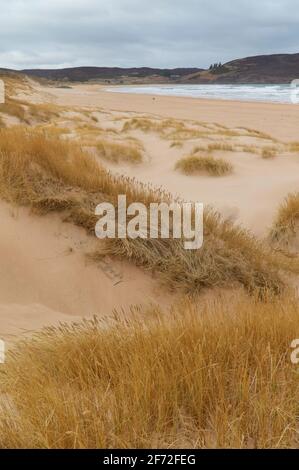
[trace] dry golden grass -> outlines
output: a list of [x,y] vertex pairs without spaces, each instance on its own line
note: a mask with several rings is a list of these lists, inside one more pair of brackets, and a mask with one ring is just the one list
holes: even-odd
[[173,119],[167,119],[159,120],[161,119],[156,120],[147,118],[131,118],[124,123],[122,131],[124,131],[140,129],[144,132],[161,132],[169,130],[185,130],[186,127],[184,122]]
[[116,163],[124,162],[135,163],[141,163],[143,159],[142,154],[140,150],[136,145],[113,142],[105,140],[102,140],[96,143],[96,148],[100,157],[111,162]]
[[[230,128],[214,123],[209,124],[195,121],[183,121],[175,119],[157,119],[146,117],[134,117],[136,118],[127,119],[123,126],[122,131],[125,132],[133,130],[139,130],[146,133],[151,132],[156,132],[162,139],[173,140],[172,147],[176,141],[175,147],[180,142],[201,139],[208,140],[212,137],[224,139],[233,137],[240,138],[244,137],[247,138],[266,140],[273,142],[276,141],[271,136],[262,132],[244,127],[236,128]],[[211,150],[234,151],[237,149],[230,142],[225,142],[219,143],[215,142],[210,144]]]
[[295,142],[291,142],[289,145],[288,143],[289,151],[294,152],[299,152],[299,142],[293,141]]
[[270,140],[268,141],[279,142],[274,137],[269,134],[266,133],[255,129],[253,129],[246,127],[239,127],[240,130],[244,130],[248,136],[264,140]]
[[288,195],[279,208],[278,213],[275,219],[271,230],[270,237],[272,241],[282,248],[290,248],[298,232],[299,212],[299,193],[292,193]]
[[[1,75],[0,73],[0,78],[4,80],[5,86],[5,103],[0,105],[0,118],[2,113],[18,119],[20,124],[24,124],[34,126],[41,125],[46,123],[54,126],[59,124],[59,119],[63,114],[68,112],[68,109],[62,106],[51,103],[34,103],[27,100],[26,96],[29,96],[35,93],[30,82],[26,78],[16,74],[9,74]],[[22,94],[23,98],[20,98],[20,93]]]
[[277,156],[277,148],[273,147],[264,147],[262,150],[262,158],[265,159],[271,159]]
[[42,122],[53,122],[54,119],[59,118],[65,109],[64,107],[56,105],[50,104],[28,104],[28,102],[26,106],[27,114],[27,120],[34,124]]
[[18,100],[12,99],[7,96],[4,104],[0,104],[0,112],[5,114],[16,118],[21,122],[29,123],[29,122],[26,117],[26,113],[24,103]]
[[174,147],[181,148],[183,146],[183,142],[179,141],[173,141],[170,145],[171,148],[176,148]]
[[221,176],[226,175],[232,172],[233,168],[231,164],[223,159],[217,158],[217,159],[210,155],[206,156],[199,156],[194,154],[185,157],[181,159],[176,163],[175,168],[176,169],[187,175],[192,175],[200,173],[206,173],[212,176]]
[[230,152],[234,152],[235,150],[235,149],[232,144],[230,144],[223,142],[216,142],[208,145],[207,149],[211,152],[212,151],[217,151]]
[[204,145],[197,145],[192,149],[191,153],[192,155],[196,154],[200,152],[207,152],[208,150],[206,146]]
[[211,152],[215,151],[230,152],[234,152],[238,150],[238,148],[230,143],[224,142],[214,142],[204,146],[206,145],[198,145],[193,148],[192,153],[193,154],[195,154],[201,152]]
[[145,133],[152,132],[158,133],[161,138],[178,142],[181,141],[207,137],[215,132],[210,130],[209,130],[204,126],[199,123],[195,126],[193,122],[188,125],[188,122],[181,121],[174,119],[160,119],[138,118],[132,118],[124,123],[122,130],[122,132],[133,130],[140,130]]
[[[0,129],[0,196],[13,203],[29,206],[40,213],[55,211],[62,213],[63,218],[83,227],[90,233],[94,233],[96,218],[93,211],[99,202],[111,202],[117,205],[118,194],[126,194],[128,203],[141,202],[148,206],[151,202],[172,201],[171,195],[146,185],[140,184],[133,179],[113,176],[77,144],[46,133],[22,128]],[[204,216],[204,245],[200,250],[194,251],[185,250],[183,240],[163,239],[122,239],[108,240],[104,249],[99,241],[99,252],[95,256],[105,253],[125,258],[151,272],[155,273],[168,289],[173,289],[195,294],[206,287],[242,285],[250,292],[258,291],[263,292],[269,290],[276,293],[281,292],[284,285],[279,272],[290,269],[282,263],[271,250],[248,233],[240,228],[224,220],[211,210],[206,209]]]
[[[159,199],[163,194],[155,196],[155,190],[146,185],[138,184],[134,186],[129,178],[117,178],[108,173],[99,163],[83,150],[79,144],[61,138],[57,135],[49,135],[48,133],[24,127],[16,127],[9,129],[0,129],[0,193],[13,201],[33,204],[42,197],[43,193],[48,191],[53,194],[60,189],[71,193],[72,188],[92,193],[100,192],[117,201],[117,195],[125,193],[130,200],[141,198],[146,202]],[[41,185],[40,192],[36,189]]]
[[242,152],[247,153],[258,154],[259,152],[259,147],[255,145],[253,145],[243,144],[239,147]]
[[264,302],[241,296],[228,294],[195,304],[185,300],[170,314],[164,314],[155,308],[136,310],[126,322],[116,315],[112,319],[87,321],[75,325],[47,329],[30,340],[20,344],[9,355],[0,378],[1,403],[0,426],[0,448],[232,448],[275,448],[298,447],[298,376],[296,367],[290,361],[290,342],[299,335],[299,304],[292,296]]

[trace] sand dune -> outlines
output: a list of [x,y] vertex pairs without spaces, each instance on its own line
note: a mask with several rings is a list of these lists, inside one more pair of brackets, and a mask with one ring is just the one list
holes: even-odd
[[83,317],[89,317],[96,314],[100,316],[110,314],[113,309],[128,309],[130,305],[147,303],[156,301],[163,304],[168,301],[166,296],[160,292],[155,282],[136,268],[126,263],[106,260],[106,264],[98,265],[87,262],[84,254],[92,249],[94,240],[86,236],[85,231],[63,222],[55,215],[41,217],[31,215],[27,209],[13,207],[1,201],[0,212],[2,228],[0,234],[0,254],[1,258],[0,273],[0,338],[11,339],[17,335],[63,321],[77,321]]

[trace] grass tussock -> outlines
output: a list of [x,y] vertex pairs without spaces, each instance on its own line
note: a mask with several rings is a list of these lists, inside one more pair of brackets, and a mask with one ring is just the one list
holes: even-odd
[[111,162],[116,163],[125,162],[137,164],[142,162],[143,158],[142,154],[140,150],[136,145],[113,142],[105,140],[102,140],[96,144],[96,148],[100,157]]
[[291,142],[288,146],[289,151],[291,152],[295,152],[295,153],[299,152],[299,142],[295,141],[293,142]]
[[240,145],[240,147],[239,147],[242,152],[247,153],[254,154],[258,154],[259,152],[259,147],[255,145],[254,145],[242,144],[244,145]]
[[278,213],[274,221],[271,231],[270,235],[272,242],[277,243],[280,247],[285,248],[291,248],[292,244],[298,233],[299,225],[299,193],[292,193],[288,195],[279,208]]
[[[16,127],[0,130],[0,196],[10,202],[31,207],[35,211],[43,214],[53,211],[60,212],[64,219],[83,227],[90,233],[94,233],[96,219],[94,212],[96,205],[102,202],[111,202],[117,206],[118,194],[127,195],[127,203],[142,202],[147,206],[153,202],[169,202],[173,199],[169,194],[138,182],[130,178],[112,176],[93,157],[74,142],[34,130]],[[104,250],[102,244],[99,240],[99,252],[125,258],[153,273],[170,289],[177,290],[193,294],[207,287],[241,285],[251,292],[257,291],[262,292],[269,290],[278,294],[283,288],[284,284],[281,277],[281,271],[288,270],[288,266],[283,266],[271,250],[244,230],[220,218],[215,212],[206,208],[204,216],[204,245],[200,250],[194,251],[185,250],[183,240],[163,239],[108,239]]]
[[206,156],[199,156],[194,154],[183,158],[179,160],[176,164],[175,169],[179,170],[186,175],[192,175],[200,173],[206,173],[212,176],[223,176],[228,174],[232,172],[233,168],[231,164],[223,159],[217,158],[217,159],[210,155]]
[[174,141],[170,144],[170,148],[182,148],[183,146],[183,142],[179,141]]
[[271,159],[277,156],[277,149],[274,147],[266,147],[262,149],[262,158],[265,159]]
[[74,325],[48,329],[16,347],[9,355],[0,380],[1,402],[0,429],[0,448],[255,448],[273,448],[298,447],[298,373],[290,358],[290,343],[299,333],[299,304],[290,296],[280,300],[262,302],[242,296],[227,295],[195,305],[186,300],[169,315],[153,308],[135,311],[129,320],[124,321],[115,314],[107,329],[108,318],[102,323],[96,319]]
[[211,152],[212,151],[232,152],[236,151],[232,144],[224,143],[226,142],[220,143],[215,142],[208,145],[207,149]]
[[26,116],[26,112],[24,103],[18,100],[12,98],[6,97],[6,100],[4,104],[0,104],[0,113],[2,113],[15,118],[24,123],[29,123],[29,122]]

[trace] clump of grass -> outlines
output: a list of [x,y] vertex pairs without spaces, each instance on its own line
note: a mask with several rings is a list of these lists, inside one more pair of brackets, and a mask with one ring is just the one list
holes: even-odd
[[156,273],[164,286],[173,291],[180,291],[190,294],[198,293],[204,288],[210,288],[242,285],[249,293],[258,292],[262,297],[267,291],[277,294],[283,291],[284,285],[280,272],[289,270],[298,273],[298,266],[290,266],[284,263],[264,244],[256,240],[253,236],[227,221],[222,222],[219,216],[207,208],[204,215],[204,243],[202,249],[194,251],[186,250],[180,240],[150,239],[110,239],[105,253],[126,259],[152,273]]
[[219,151],[228,152],[232,152],[235,150],[232,144],[224,143],[226,142],[220,143],[216,142],[208,145],[207,149],[211,152],[212,151]]
[[299,214],[299,193],[292,193],[288,195],[279,208],[278,213],[274,221],[273,226],[270,233],[271,240],[279,246],[283,248],[291,248],[293,242],[298,232]]
[[229,137],[240,137],[243,135],[238,131],[233,129],[219,130],[219,129],[214,132],[215,135],[219,135]]
[[238,149],[231,144],[224,142],[214,142],[212,143],[211,143],[206,146],[202,145],[198,145],[193,148],[192,153],[193,154],[195,154],[201,152],[208,152],[210,153],[214,151],[233,152],[237,150]]
[[[108,172],[77,143],[72,141],[60,138],[59,135],[49,135],[48,133],[24,127],[14,127],[13,129],[0,129],[0,193],[10,195],[13,201],[19,202],[18,193],[22,196],[24,202],[34,203],[36,197],[42,196],[45,191],[53,186],[53,192],[66,185],[67,189],[78,188],[84,191],[88,191],[92,194],[98,191],[116,199],[118,194],[127,194],[128,198],[138,200],[138,197],[147,202],[149,198],[156,201],[163,197],[163,192],[158,193],[146,185],[138,184],[132,185],[130,178],[115,178]],[[40,194],[35,192],[35,185],[42,186],[40,178],[44,181],[44,191],[40,187]]]
[[29,123],[29,121],[26,116],[25,104],[19,100],[13,99],[7,96],[4,104],[0,104],[0,112],[16,118],[21,122]]
[[183,142],[179,141],[173,141],[170,145],[171,148],[176,148],[174,147],[181,148],[183,146]]
[[141,163],[143,159],[142,154],[140,150],[136,145],[113,142],[105,140],[102,140],[96,143],[96,148],[100,157],[104,159],[114,163],[118,163],[122,161],[132,163]]
[[196,145],[192,150],[191,154],[196,154],[200,152],[207,152],[208,150],[206,146],[202,145]]
[[133,311],[130,319],[122,320],[119,314],[102,322],[97,318],[71,326],[62,325],[58,328],[47,328],[32,339],[21,343],[9,354],[1,374],[0,385],[1,398],[0,435],[0,448],[256,448],[297,448],[299,444],[298,435],[298,376],[290,358],[292,340],[298,336],[299,304],[291,295],[276,301],[270,300],[263,302],[240,295],[225,295],[195,304],[185,300],[174,310],[166,314],[155,308]]
[[246,153],[257,154],[259,153],[259,149],[258,146],[254,145],[243,144],[239,146],[239,147],[241,151]]
[[299,152],[299,142],[293,141],[295,142],[292,142],[288,144],[288,148],[290,152]]
[[277,156],[277,149],[274,147],[264,147],[262,150],[262,158],[265,159],[271,159]]
[[26,103],[26,119],[30,122],[34,121],[36,123],[53,121],[54,118],[59,118],[64,109],[64,108],[56,105],[50,104],[32,104]]
[[176,164],[175,169],[179,170],[186,175],[193,175],[199,173],[207,173],[212,176],[221,176],[226,175],[232,172],[233,168],[231,164],[223,159],[217,159],[209,155],[205,156],[190,155],[179,160]]
[[128,120],[127,120],[123,126],[123,131],[134,130],[139,129],[145,132],[162,132],[169,129],[174,130],[185,130],[186,127],[184,122],[173,119],[169,119],[157,120],[146,118],[133,118]]

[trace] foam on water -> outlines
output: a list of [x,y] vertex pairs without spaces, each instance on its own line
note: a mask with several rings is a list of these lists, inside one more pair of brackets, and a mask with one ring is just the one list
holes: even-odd
[[219,84],[211,85],[155,85],[110,87],[108,91],[124,93],[177,96],[198,98],[232,100],[253,101],[285,103],[291,103],[291,86],[287,84],[279,85],[270,84],[260,85],[249,84],[243,85],[223,85]]

